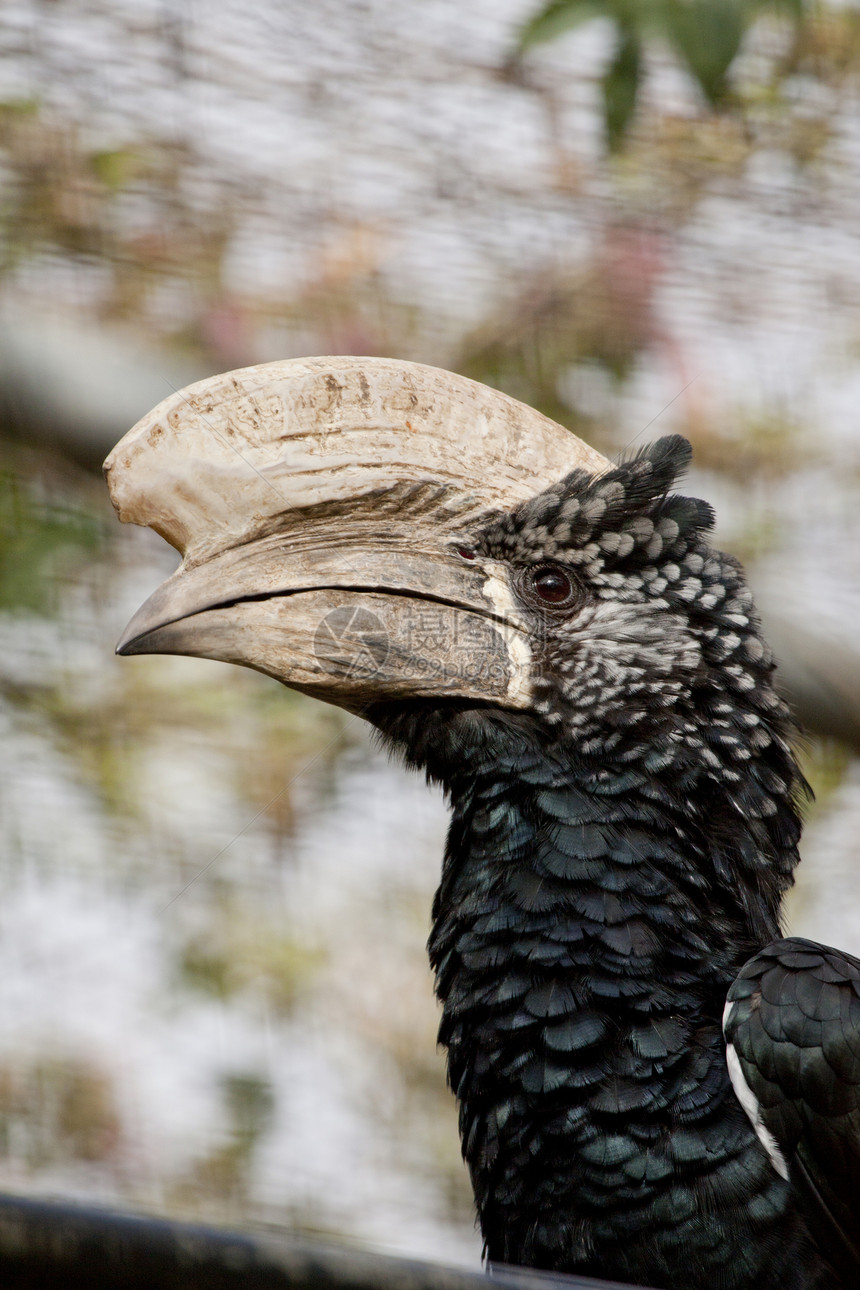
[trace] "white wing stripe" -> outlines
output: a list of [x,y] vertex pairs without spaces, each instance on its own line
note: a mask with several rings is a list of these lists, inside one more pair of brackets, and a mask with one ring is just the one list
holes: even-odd
[[[777,1173],[787,1181],[789,1176],[788,1165],[773,1135],[762,1122],[760,1106],[744,1077],[736,1050],[732,1044],[727,1044],[726,1053],[727,1066],[733,1089]],[[724,1018],[728,1012],[728,1006]]]

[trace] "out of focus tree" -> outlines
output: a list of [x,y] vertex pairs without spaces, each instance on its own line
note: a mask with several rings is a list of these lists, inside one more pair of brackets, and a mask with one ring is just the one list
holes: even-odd
[[731,67],[740,52],[747,31],[766,9],[786,16],[798,31],[805,17],[806,0],[551,0],[523,26],[519,39],[520,52],[598,17],[610,21],[614,29],[614,50],[601,78],[606,137],[609,148],[616,151],[624,142],[637,105],[644,74],[644,47],[648,41],[660,41],[671,47],[712,108],[724,110],[736,105],[730,82]]

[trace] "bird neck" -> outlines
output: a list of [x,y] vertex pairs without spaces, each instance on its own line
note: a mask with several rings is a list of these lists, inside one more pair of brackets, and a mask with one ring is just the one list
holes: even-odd
[[474,884],[521,925],[550,913],[576,919],[588,944],[615,950],[618,959],[607,958],[624,977],[639,971],[653,978],[666,957],[701,964],[705,977],[729,981],[749,955],[779,933],[780,904],[798,859],[799,815],[793,800],[796,767],[789,754],[751,762],[730,774],[696,756],[663,757],[660,768],[621,744],[584,753],[577,742],[549,738],[537,724],[505,713],[466,712],[411,741],[408,758],[443,783],[453,809],[441,880],[434,904],[434,920],[470,918]]
[[[452,814],[440,884],[435,897],[430,952],[445,1013],[441,1036],[455,1054],[464,1021],[495,1010],[473,993],[496,981],[520,1022],[529,1015],[551,1030],[551,1017],[590,1015],[589,1034],[617,1033],[620,1018],[650,1022],[656,1016],[682,1018],[686,1039],[703,1026],[719,1028],[727,988],[746,958],[779,934],[778,905],[785,881],[768,867],[773,858],[763,854],[754,819],[745,820],[706,775],[673,782],[624,765],[580,758],[566,750],[530,747],[518,739],[496,749],[491,765],[461,761],[449,785]],[[675,1076],[643,1059],[652,1079],[670,1084]]]
[[727,1168],[742,1142],[749,1185],[769,1189],[751,1132],[728,1085],[720,1025],[727,987],[747,957],[778,934],[778,905],[796,857],[797,816],[772,817],[766,776],[726,781],[709,767],[680,761],[657,772],[617,750],[612,756],[582,755],[574,745],[548,741],[526,720],[485,710],[386,726],[386,738],[446,787],[453,808],[441,882],[435,898],[430,953],[443,1010],[439,1039],[448,1049],[450,1082],[459,1099],[462,1138],[490,1259],[583,1271],[612,1265],[589,1262],[588,1250],[616,1248],[630,1233],[630,1214],[667,1190],[684,1150],[687,1176]]

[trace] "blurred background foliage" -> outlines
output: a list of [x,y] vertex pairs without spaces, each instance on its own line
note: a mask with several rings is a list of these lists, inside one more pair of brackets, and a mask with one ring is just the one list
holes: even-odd
[[625,141],[635,111],[645,70],[644,45],[650,40],[670,47],[711,108],[743,113],[744,99],[730,80],[730,71],[749,29],[767,9],[787,17],[794,26],[795,37],[782,59],[776,60],[770,73],[771,89],[778,91],[779,83],[794,65],[794,56],[804,35],[805,0],[552,0],[523,26],[519,40],[521,51],[595,18],[603,18],[615,28],[612,55],[600,79],[606,140],[609,149],[617,150]]
[[444,1073],[424,944],[446,821],[440,800],[378,756],[359,723],[252,674],[186,659],[114,660],[111,646],[132,612],[175,562],[154,534],[119,528],[98,477],[101,458],[139,415],[186,381],[241,364],[315,353],[388,354],[452,367],[533,404],[609,453],[677,429],[695,446],[692,488],[717,504],[721,541],[747,561],[792,695],[810,730],[803,752],[818,798],[807,832],[805,865],[791,911],[793,929],[860,951],[855,841],[860,823],[860,692],[857,647],[860,444],[860,7],[807,0],[481,0],[469,6],[438,0],[193,5],[187,0],[7,0],[0,13],[0,857],[0,1187],[101,1197],[183,1214],[263,1219],[346,1233],[411,1253],[477,1262],[479,1251]]

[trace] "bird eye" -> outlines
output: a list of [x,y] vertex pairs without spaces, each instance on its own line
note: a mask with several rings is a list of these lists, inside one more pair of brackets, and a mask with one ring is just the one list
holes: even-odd
[[568,607],[575,602],[578,596],[578,587],[570,573],[560,565],[549,564],[535,567],[527,571],[524,583],[529,599],[534,603],[560,608]]
[[462,558],[466,560],[473,560],[477,557],[475,551],[469,548],[462,546],[456,548],[457,550],[457,554]]

